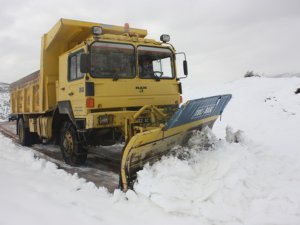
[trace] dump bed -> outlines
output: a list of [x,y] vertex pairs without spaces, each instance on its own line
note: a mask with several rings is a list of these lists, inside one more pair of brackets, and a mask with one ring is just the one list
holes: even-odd
[[39,100],[39,86],[40,72],[39,70],[35,72],[26,76],[10,85],[11,112],[12,114],[35,113],[40,111]]

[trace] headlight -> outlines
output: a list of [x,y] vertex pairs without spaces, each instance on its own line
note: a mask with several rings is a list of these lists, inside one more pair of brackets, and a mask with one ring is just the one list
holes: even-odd
[[113,115],[107,114],[106,115],[102,115],[98,117],[99,124],[102,125],[112,124],[113,122]]

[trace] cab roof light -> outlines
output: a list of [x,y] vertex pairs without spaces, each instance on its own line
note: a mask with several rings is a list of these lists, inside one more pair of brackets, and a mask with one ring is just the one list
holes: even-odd
[[169,42],[170,40],[170,35],[166,34],[162,34],[160,37],[160,40],[165,43]]
[[102,34],[102,27],[98,26],[93,26],[92,29],[92,33],[94,36],[98,36]]
[[124,26],[124,31],[125,33],[129,33],[130,28],[129,27],[129,23],[125,23]]

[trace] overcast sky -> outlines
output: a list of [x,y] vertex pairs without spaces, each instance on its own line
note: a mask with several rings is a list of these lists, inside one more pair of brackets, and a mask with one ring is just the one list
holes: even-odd
[[262,74],[300,73],[300,0],[228,0],[188,0],[182,1],[178,0],[168,1],[159,0],[147,1],[140,0],[136,1],[125,0],[121,1],[103,0],[11,0],[7,1],[1,0],[0,13],[0,81],[10,83],[38,69],[40,53],[40,39],[43,33],[47,32],[60,18],[76,19],[111,24],[122,25],[127,21],[131,27],[146,28],[150,38],[159,39],[160,34],[167,33],[171,35],[171,41],[178,51],[185,51],[188,57],[189,71],[189,79],[184,82],[188,85],[195,86],[203,83],[226,82],[243,76],[248,69]]

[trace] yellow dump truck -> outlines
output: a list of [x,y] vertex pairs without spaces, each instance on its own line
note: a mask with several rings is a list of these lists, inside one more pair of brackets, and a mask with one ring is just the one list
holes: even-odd
[[[124,141],[125,145],[123,150],[120,168],[120,185],[125,190],[129,189],[136,176],[136,172],[147,162],[154,162],[176,145],[184,143],[191,134],[191,130],[200,129],[206,125],[211,126],[223,110],[231,96],[225,95],[189,101],[178,110],[181,100],[182,87],[176,71],[176,52],[173,46],[168,43],[170,39],[169,35],[161,35],[160,41],[146,38],[147,30],[130,28],[128,24],[118,26],[65,19],[60,19],[51,30],[42,37],[40,69],[10,85],[11,109],[13,117],[17,119],[17,132],[22,145],[29,146],[39,141],[46,143],[53,142],[60,145],[64,160],[71,165],[81,165],[86,161],[89,146],[96,145],[114,144],[119,141]],[[183,60],[184,75],[187,76],[187,62]]]

